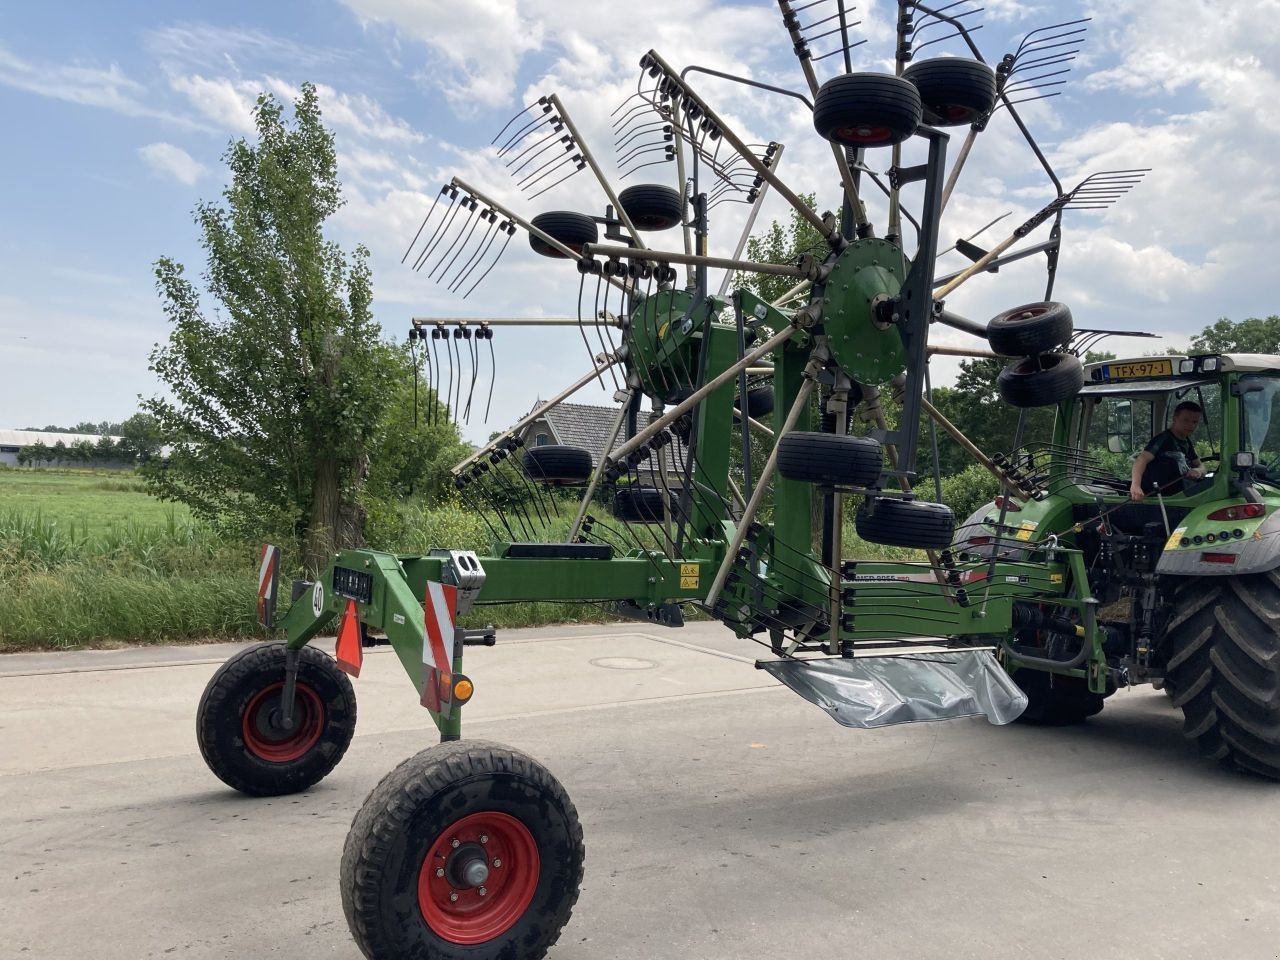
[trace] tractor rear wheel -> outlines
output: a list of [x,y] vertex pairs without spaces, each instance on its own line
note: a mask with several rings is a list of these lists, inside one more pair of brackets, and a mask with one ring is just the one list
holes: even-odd
[[275,642],[254,645],[234,655],[219,668],[205,688],[197,709],[196,734],[202,756],[212,772],[234,789],[251,796],[277,796],[306,790],[326,776],[339,762],[352,740],[356,719],[356,703],[352,685],[331,656],[310,645],[300,648],[292,724],[287,729],[280,718],[286,661],[285,643]]
[[1176,611],[1166,633],[1172,645],[1166,668],[1167,683],[1174,703],[1185,714],[1184,733],[1202,755],[1226,761],[1271,779],[1280,779],[1280,570],[1236,577],[1186,578],[1175,590]]
[[341,898],[351,932],[366,957],[376,960],[410,957],[420,960],[495,960],[518,957],[538,960],[556,942],[578,898],[583,873],[584,843],[577,812],[560,783],[543,767],[524,753],[492,743],[470,740],[431,747],[400,764],[375,787],[355,817],[345,843],[340,868]]

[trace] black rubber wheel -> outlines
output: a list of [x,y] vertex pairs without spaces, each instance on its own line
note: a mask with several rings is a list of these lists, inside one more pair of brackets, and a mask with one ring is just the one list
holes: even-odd
[[970,125],[989,115],[994,108],[997,100],[996,76],[992,68],[977,60],[957,57],[939,57],[911,63],[903,72],[903,78],[914,83],[919,91],[923,107],[923,121],[930,125],[940,127]]
[[591,477],[593,466],[591,454],[584,448],[561,445],[546,445],[527,448],[523,456],[523,467],[527,475],[533,479],[545,483],[562,485],[586,482]]
[[814,432],[796,431],[785,435],[778,441],[777,468],[781,475],[790,480],[810,483],[822,486],[863,487],[871,486],[879,479],[883,466],[883,451],[880,445],[870,438]]
[[889,498],[877,499],[873,511],[869,507],[869,497],[858,509],[855,515],[855,526],[858,536],[869,542],[902,547],[925,549],[945,549],[950,545],[954,531],[955,519],[951,508],[945,504],[922,501],[906,501]]
[[1017,719],[1018,722],[1037,726],[1061,726],[1078,724],[1103,710],[1105,696],[1090,691],[1086,679],[1060,675],[1023,667],[1012,674],[1013,679],[1028,697],[1028,707]]
[[1184,712],[1184,735],[1207,757],[1224,760],[1271,779],[1280,779],[1280,570],[1233,577],[1187,577],[1175,587],[1175,613],[1166,632],[1170,653],[1166,666],[1166,689],[1172,690],[1172,702]]
[[[575,252],[580,254],[584,244],[598,242],[599,235],[597,223],[589,216],[570,211],[550,211],[535,216],[530,223],[534,226]],[[533,251],[547,257],[561,259],[568,259],[566,255],[534,234],[529,234],[530,247]]]
[[813,116],[815,129],[824,138],[834,143],[864,147],[891,146],[910,138],[921,123],[922,109],[920,94],[914,83],[892,75],[869,73],[854,73],[836,76],[822,85],[815,98]]
[[232,788],[252,796],[274,796],[298,792],[313,786],[333,770],[350,744],[356,724],[356,702],[351,683],[329,655],[311,645],[302,647],[299,654],[293,728],[285,731],[278,718],[285,673],[285,643],[275,642],[253,645],[230,658],[215,673],[206,686],[197,709],[196,734],[201,753],[210,770]]
[[1004,356],[1021,357],[1049,352],[1068,343],[1073,333],[1073,323],[1070,309],[1064,304],[1056,302],[1036,302],[1022,305],[1003,312],[992,319],[987,326],[987,337],[993,351]]
[[1004,368],[998,376],[997,385],[1001,397],[1012,406],[1020,408],[1032,408],[1052,405],[1075,396],[1083,386],[1084,378],[1083,366],[1078,358],[1070,354],[1052,353],[1018,360]]
[[686,205],[685,198],[676,190],[667,186],[652,184],[637,184],[623,190],[618,197],[619,203],[638,231],[661,231],[680,225],[684,220]]
[[659,523],[664,520],[665,492],[658,488],[629,485],[620,487],[615,492],[612,512],[618,520],[628,523]]
[[540,764],[519,751],[479,740],[435,745],[400,764],[374,788],[355,817],[345,842],[340,869],[341,894],[346,918],[357,944],[369,960],[539,960],[557,940],[577,900],[583,875],[584,843],[577,812],[560,783]]
[[[772,413],[775,406],[775,394],[772,386],[766,385],[748,389],[747,395],[747,410],[748,416],[754,419],[759,419]],[[735,397],[734,403],[735,409],[741,410],[741,397]]]

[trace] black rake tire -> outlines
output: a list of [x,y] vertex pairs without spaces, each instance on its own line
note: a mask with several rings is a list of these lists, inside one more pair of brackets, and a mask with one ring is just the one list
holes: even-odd
[[824,83],[815,97],[813,116],[815,129],[823,138],[834,143],[859,147],[889,146],[903,142],[912,136],[922,121],[922,105],[919,91],[913,83],[893,75],[870,73],[853,73],[836,76]]
[[[773,386],[765,385],[748,389],[747,395],[747,413],[750,418],[757,419],[767,416],[773,412],[775,405],[775,396]],[[741,397],[735,397],[734,405],[736,409],[741,410]]]
[[903,71],[903,78],[914,83],[919,91],[923,107],[923,119],[925,123],[940,127],[970,125],[989,115],[996,105],[997,95],[996,75],[992,68],[977,60],[957,57],[938,57],[912,63]]
[[777,468],[782,476],[790,480],[832,487],[868,487],[878,482],[883,466],[883,450],[877,442],[868,438],[817,432],[796,431],[785,435],[778,441]]
[[998,376],[997,387],[1002,399],[1014,408],[1033,408],[1054,405],[1075,396],[1084,384],[1084,370],[1079,358],[1071,354],[1051,353],[1033,357],[1026,357],[1005,367]]
[[526,449],[522,462],[526,474],[536,481],[560,485],[586,482],[592,474],[593,466],[591,454],[584,448],[562,445],[546,445]]
[[637,184],[623,190],[618,197],[619,204],[638,231],[661,231],[680,225],[684,220],[686,205],[683,195],[671,187],[655,184]]
[[1225,761],[1268,778],[1280,781],[1280,570],[1233,577],[1187,577],[1175,587],[1175,613],[1166,633],[1172,648],[1166,666],[1166,688],[1184,716],[1183,732],[1202,756]]
[[254,645],[234,655],[217,670],[206,686],[197,709],[196,734],[201,753],[210,770],[230,787],[251,796],[276,796],[304,791],[328,775],[341,759],[350,744],[356,724],[356,702],[351,682],[329,655],[310,645],[300,648],[293,729],[287,732],[279,724],[279,706],[285,674],[285,643],[275,642]]
[[[581,253],[584,244],[597,243],[599,238],[598,226],[590,216],[570,211],[550,211],[535,216],[531,222],[534,226],[576,253]],[[528,236],[532,251],[550,258],[569,259],[564,253],[532,233]]]
[[1061,726],[1078,724],[1101,712],[1104,706],[1105,695],[1091,692],[1084,678],[1057,675],[1044,671],[1021,668],[1012,674],[1013,679],[1028,697],[1028,706],[1016,721],[1035,726]]
[[[557,940],[577,900],[583,875],[584,843],[577,812],[562,786],[546,769],[522,752],[480,740],[435,745],[400,764],[374,788],[354,818],[345,842],[340,869],[341,897],[349,928],[368,960],[539,960]],[[478,859],[486,863],[488,876],[484,900],[476,886],[456,885],[463,867]],[[449,901],[450,890],[459,894],[457,903]]]
[[877,499],[872,511],[869,498],[859,506],[855,516],[855,529],[860,538],[870,542],[902,547],[924,549],[946,549],[950,544],[954,534],[955,520],[953,511],[945,504],[922,501],[907,501],[890,498]]
[[622,486],[614,493],[613,514],[621,522],[646,524],[663,522],[666,497],[663,490],[653,487]]
[[1072,311],[1064,304],[1056,302],[1038,302],[1025,304],[1005,311],[990,320],[987,326],[987,338],[993,351],[1007,357],[1022,357],[1049,352],[1068,343],[1073,333]]

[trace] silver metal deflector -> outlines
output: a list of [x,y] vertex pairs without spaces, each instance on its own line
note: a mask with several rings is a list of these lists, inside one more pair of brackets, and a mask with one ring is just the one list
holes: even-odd
[[756,665],[825,711],[844,727],[875,728],[897,724],[985,716],[992,724],[1003,725],[1015,720],[1027,706],[1027,697],[997,662],[991,650],[964,650],[931,653],[804,660],[762,661]]

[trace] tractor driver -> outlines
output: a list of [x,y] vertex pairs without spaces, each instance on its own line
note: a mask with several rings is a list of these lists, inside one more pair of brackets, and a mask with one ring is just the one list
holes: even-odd
[[1131,472],[1130,498],[1136,502],[1142,501],[1148,493],[1158,490],[1164,495],[1181,492],[1184,480],[1197,480],[1206,475],[1190,438],[1201,423],[1203,411],[1199,405],[1187,400],[1176,406],[1170,428],[1156,435],[1135,459]]

